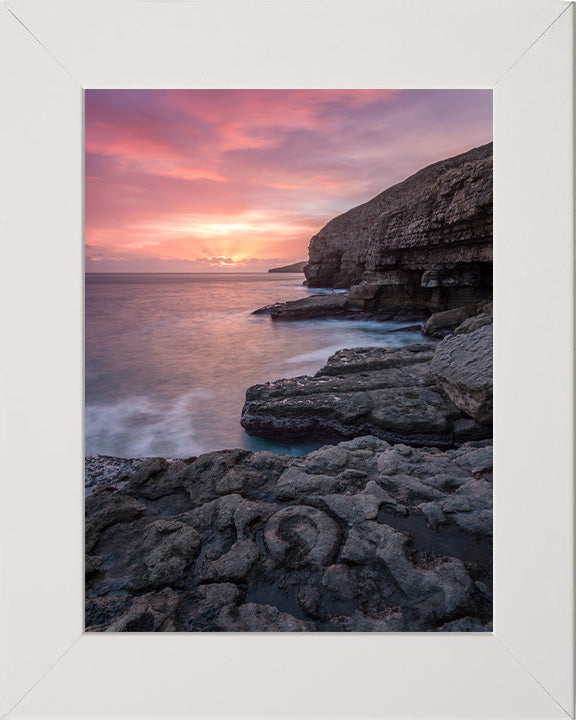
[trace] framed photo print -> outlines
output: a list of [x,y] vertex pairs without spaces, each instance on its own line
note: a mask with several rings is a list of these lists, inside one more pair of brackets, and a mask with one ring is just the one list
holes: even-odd
[[574,5],[560,0],[278,0],[165,0],[6,0],[0,7],[2,115],[1,223],[4,247],[2,394],[1,707],[5,717],[387,717],[574,718],[573,355],[574,329]]

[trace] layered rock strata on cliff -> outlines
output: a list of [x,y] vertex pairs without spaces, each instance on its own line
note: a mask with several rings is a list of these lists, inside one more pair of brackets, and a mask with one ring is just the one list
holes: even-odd
[[[389,444],[374,437],[364,437],[318,450],[304,458],[240,450],[220,451],[185,460],[143,459],[131,464],[104,458],[89,458],[86,480],[94,492],[86,499],[86,629],[91,631],[158,632],[181,631],[491,631],[492,606],[492,449],[489,441],[473,442],[451,451]],[[99,471],[110,461],[115,484],[97,487],[90,473]]]
[[426,167],[404,181],[386,190],[371,200],[333,219],[311,239],[305,273],[309,287],[350,288],[348,300],[355,308],[372,309],[438,311],[474,303],[491,301],[492,291],[492,143]]

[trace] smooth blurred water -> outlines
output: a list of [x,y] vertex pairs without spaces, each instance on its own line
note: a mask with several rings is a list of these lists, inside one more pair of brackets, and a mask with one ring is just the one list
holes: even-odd
[[268,315],[251,315],[254,309],[275,302],[301,298],[319,291],[303,287],[303,274],[261,274],[86,274],[85,339],[86,454],[103,454],[130,457],[153,456],[186,457],[217,449],[240,447],[302,454],[320,445],[286,444],[248,437],[239,424],[247,386],[276,379],[315,373],[336,350],[347,347],[404,345],[422,340],[419,332],[385,333],[401,324],[329,319],[274,323]]

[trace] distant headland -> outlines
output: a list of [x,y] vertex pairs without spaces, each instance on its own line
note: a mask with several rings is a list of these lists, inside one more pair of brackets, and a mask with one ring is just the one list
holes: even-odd
[[308,261],[302,261],[287,266],[283,266],[278,268],[273,268],[268,270],[269,273],[302,273]]

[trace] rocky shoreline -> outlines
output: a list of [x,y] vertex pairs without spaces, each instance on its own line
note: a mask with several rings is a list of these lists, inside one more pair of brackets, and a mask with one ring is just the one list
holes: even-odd
[[312,377],[304,376],[279,380],[247,389],[241,422],[249,434],[270,438],[302,439],[312,437],[335,441],[370,434],[393,443],[450,448],[470,440],[485,439],[492,437],[492,335],[491,314],[487,311],[477,318],[478,327],[471,325],[472,332],[465,333],[463,328],[437,345],[424,343],[397,348],[357,348],[339,351]]
[[[492,440],[468,440],[476,433],[492,434],[485,414],[491,403],[491,326],[486,312],[479,327],[464,327],[438,344],[421,344],[398,349],[367,348],[337,352],[314,378],[295,378],[249,389],[243,422],[254,415],[254,402],[259,402],[269,417],[288,418],[308,436],[320,427],[344,428],[354,439],[321,448],[303,458],[235,449],[184,459],[150,459],[86,458],[86,630],[102,631],[490,631],[492,593]],[[451,375],[445,368],[452,343],[464,341],[484,355],[467,389],[457,359],[470,356],[460,347]],[[395,429],[394,445],[376,436]],[[368,429],[358,419],[368,411],[372,424]],[[485,423],[478,422],[458,408],[464,405]],[[440,387],[456,388],[452,401]],[[287,433],[287,425],[272,425],[279,434]],[[314,423],[306,424],[308,410]],[[279,413],[273,393],[279,395]]]
[[86,630],[101,631],[491,631],[492,448],[489,442],[468,443],[457,449],[443,452],[434,448],[418,449],[390,444],[370,436],[326,447],[303,458],[237,450],[217,452],[186,460],[146,459],[136,468],[128,467],[117,484],[96,487],[86,500]]
[[345,287],[348,291],[268,306],[257,311],[279,321],[324,317],[381,319],[420,324],[424,342],[397,348],[340,349],[315,375],[277,380],[247,389],[241,422],[248,433],[269,438],[320,439],[331,443],[303,457],[237,449],[217,451],[185,459],[86,457],[86,588],[85,625],[87,631],[160,632],[293,632],[420,631],[483,632],[492,631],[492,390],[491,217],[491,145],[431,166],[329,224],[312,239],[306,274],[310,286]]
[[348,292],[335,294],[313,295],[293,301],[279,302],[259,308],[252,313],[256,315],[270,315],[272,320],[295,321],[324,318],[336,318],[340,319],[389,321],[407,323],[419,323],[423,325],[429,317],[419,310],[413,311],[408,310],[392,311],[381,309],[363,309],[350,304]]

